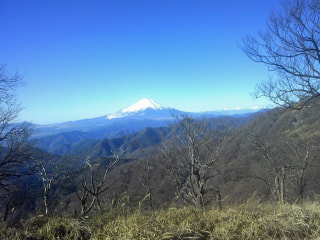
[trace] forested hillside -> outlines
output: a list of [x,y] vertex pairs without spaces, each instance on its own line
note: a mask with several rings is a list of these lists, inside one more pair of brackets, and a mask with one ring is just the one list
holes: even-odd
[[[243,118],[194,119],[184,117],[175,124],[167,128],[146,129],[134,134],[115,139],[106,139],[77,150],[76,154],[61,157],[43,153],[36,155],[42,160],[41,165],[46,171],[46,181],[51,180],[50,188],[47,196],[48,210],[51,214],[64,213],[81,215],[81,207],[90,208],[85,214],[95,214],[101,208],[108,210],[126,199],[126,205],[136,206],[140,203],[145,208],[161,208],[173,204],[212,205],[216,206],[245,201],[254,195],[264,201],[296,202],[305,199],[317,199],[319,192],[317,187],[319,179],[319,134],[317,130],[319,123],[319,106],[310,108],[295,111],[278,108]],[[14,218],[23,216],[25,211],[32,215],[44,213],[45,207],[43,199],[44,190],[41,172],[44,170],[40,168],[17,182],[18,189],[12,203],[15,209],[11,214]],[[22,202],[14,199],[22,189],[30,200]],[[203,183],[202,188],[196,191],[191,179],[196,176]],[[197,163],[199,175],[193,174],[187,165]],[[96,197],[92,194],[100,184],[100,192]],[[193,189],[192,197],[185,197]],[[203,200],[197,199],[200,195]]]
[[[79,162],[79,155],[60,157],[38,152],[38,157],[44,160],[40,168],[35,167],[33,175],[23,177],[15,183],[17,187],[11,198],[10,206],[14,208],[8,213],[7,222],[11,225],[26,217],[41,215],[55,216],[61,214],[76,217],[86,217],[115,211],[120,215],[121,209],[131,215],[131,210],[148,211],[190,205],[207,208],[224,209],[228,206],[253,201],[253,209],[258,202],[281,202],[285,203],[318,200],[319,168],[318,160],[320,156],[319,147],[319,106],[295,111],[278,108],[250,116],[246,119],[228,118],[213,119],[192,119],[185,116],[169,128],[147,129],[128,137],[115,140],[117,148],[106,147],[109,152],[93,150],[91,155]],[[138,141],[135,147],[138,158],[127,158],[123,148],[123,143],[131,142],[127,139]],[[192,153],[199,164],[194,174],[188,166],[188,161],[192,164]],[[197,190],[192,179],[197,177],[203,184],[203,190]],[[91,149],[102,148],[103,141]],[[3,210],[9,207],[3,201]],[[43,219],[45,225],[50,220]],[[22,191],[25,196],[21,202]],[[108,143],[113,140],[103,140]],[[45,186],[50,179],[50,185]],[[151,139],[158,139],[152,143]],[[172,232],[170,236],[177,234]],[[45,181],[41,180],[44,175]]]

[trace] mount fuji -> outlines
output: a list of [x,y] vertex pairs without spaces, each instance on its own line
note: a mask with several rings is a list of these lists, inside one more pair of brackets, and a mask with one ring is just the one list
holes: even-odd
[[166,108],[155,102],[154,100],[145,98],[130,106],[119,111],[100,117],[47,125],[34,125],[35,133],[33,136],[38,139],[39,144],[38,147],[51,153],[62,155],[74,150],[75,149],[81,149],[85,146],[95,143],[104,139],[115,139],[117,142],[121,138],[133,135],[144,129],[150,134],[151,129],[162,127],[168,127],[174,119],[172,112],[178,115],[185,114],[191,115],[195,117],[200,117],[204,115],[208,118],[215,118],[221,116],[247,116],[251,113],[258,110],[228,110],[219,112],[189,113],[184,112],[174,109]]
[[197,117],[203,116],[204,115],[209,118],[223,116],[245,116],[251,113],[258,111],[257,109],[237,110],[231,110],[216,112],[194,113],[188,113],[173,109],[164,107],[157,103],[153,99],[145,98],[132,105],[117,112],[95,118],[45,125],[33,125],[37,133],[33,136],[37,138],[54,135],[62,133],[72,132],[76,132],[89,138],[95,139],[119,137],[125,135],[141,130],[147,127],[160,127],[167,126],[174,119],[172,116],[172,111],[179,115],[180,114],[188,114]]
[[168,108],[164,108],[154,101],[155,100],[145,98],[132,105],[117,112],[106,116],[108,120],[124,118],[147,119],[152,119],[156,120],[165,119],[171,119],[171,114],[169,109]]
[[117,137],[138,131],[147,127],[158,127],[167,126],[169,121],[173,119],[170,109],[161,106],[153,100],[145,98],[132,105],[117,112],[100,117],[75,121],[45,125],[36,125],[33,127],[37,130],[35,136],[36,138],[62,133],[79,131],[95,139],[103,137]]

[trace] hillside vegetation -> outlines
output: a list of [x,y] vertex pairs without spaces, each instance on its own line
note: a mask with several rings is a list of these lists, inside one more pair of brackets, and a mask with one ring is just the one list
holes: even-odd
[[[203,119],[203,123],[209,123],[205,129],[216,129],[227,137],[219,144],[216,132],[210,132],[210,144],[201,145],[199,159],[204,159],[211,154],[209,159],[216,159],[214,164],[207,172],[209,179],[206,183],[207,189],[213,189],[212,193],[205,193],[203,204],[207,206],[218,206],[220,200],[223,207],[245,202],[254,195],[263,201],[281,201],[285,203],[303,202],[306,200],[317,201],[320,191],[318,187],[320,183],[319,164],[320,151],[319,147],[320,107],[316,106],[312,108],[294,111],[279,108],[260,113],[254,114],[246,118],[229,118]],[[47,202],[49,215],[63,215],[83,217],[81,207],[87,208],[87,215],[91,217],[122,205],[122,199],[127,196],[131,201],[126,202],[126,206],[136,209],[144,198],[149,195],[143,202],[141,207],[145,210],[167,209],[173,203],[179,206],[190,206],[183,196],[188,190],[187,182],[183,178],[188,172],[188,162],[182,163],[180,183],[176,182],[170,169],[175,169],[176,165],[168,165],[170,159],[163,155],[164,150],[169,150],[173,160],[189,159],[189,152],[176,142],[175,137],[177,133],[181,134],[178,125],[173,125],[169,128],[146,129],[134,134],[115,139],[105,139],[91,146],[87,145],[78,151],[76,155],[70,155],[62,157],[47,155],[43,163],[48,172],[48,179],[52,178],[51,189],[47,193]],[[15,182],[12,202],[2,202],[3,209],[7,209],[8,223],[13,226],[21,219],[25,219],[45,213],[43,184],[39,178],[39,171],[34,175],[26,176]],[[123,147],[127,150],[120,160],[108,173],[101,192],[96,193],[97,198],[91,194],[91,175],[94,185],[98,185],[108,167],[113,161],[112,154]],[[265,149],[270,159],[268,161],[262,151],[257,150],[259,146]],[[90,165],[86,164],[85,160],[87,156],[91,156]],[[198,144],[203,144],[202,138],[197,138]],[[163,145],[170,143],[170,148],[164,149]],[[93,202],[95,207],[88,209]]]
[[165,210],[158,210],[154,212],[144,212],[137,209],[131,212],[123,207],[112,210],[104,214],[99,214],[91,218],[85,217],[81,219],[69,217],[53,217],[37,216],[19,224],[15,227],[9,228],[2,224],[0,228],[0,239],[98,239],[160,239],[164,240],[177,239],[260,239],[320,239],[320,209],[319,204],[310,202],[302,205],[288,204],[281,205],[268,203],[259,203],[255,201],[250,201],[245,204],[231,207],[226,207],[222,210],[211,208],[204,210],[196,210],[190,207],[176,208],[172,207]]
[[[17,179],[8,203],[1,199],[3,215],[7,218],[0,225],[0,239],[178,239],[320,239],[319,172],[320,144],[320,105],[300,110],[289,110],[278,108],[254,114],[244,118],[233,117],[210,119],[193,119],[185,115],[169,128],[148,128],[133,134],[114,139],[106,139],[77,146],[75,155],[60,156],[38,151],[37,156],[42,162],[35,162],[33,174]],[[198,191],[192,184],[197,178],[204,182],[204,187]],[[124,148],[128,152],[118,152]]]

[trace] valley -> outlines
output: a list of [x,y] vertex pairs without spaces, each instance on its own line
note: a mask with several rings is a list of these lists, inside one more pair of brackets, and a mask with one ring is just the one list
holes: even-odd
[[[207,203],[221,204],[213,199],[218,192],[224,204],[245,201],[253,195],[264,201],[277,200],[277,186],[272,185],[280,167],[285,166],[286,181],[283,185],[286,189],[283,196],[286,202],[293,202],[300,198],[312,199],[318,194],[317,185],[318,178],[317,163],[319,134],[313,129],[318,129],[318,113],[317,108],[298,111],[289,111],[285,109],[278,108],[251,113],[243,113],[229,116],[217,115],[201,117],[200,115],[180,112],[176,115],[171,115],[171,121],[154,120],[164,125],[160,127],[149,127],[148,123],[145,111],[150,112],[154,110],[151,106],[134,112],[146,126],[142,130],[122,129],[123,135],[115,138],[104,138],[103,128],[99,130],[101,136],[95,135],[90,131],[75,131],[59,133],[39,138],[34,141],[43,153],[39,155],[43,165],[47,170],[48,178],[52,179],[51,188],[48,198],[50,212],[59,212],[70,213],[78,212],[81,205],[76,193],[88,194],[90,191],[83,188],[82,184],[94,176],[95,181],[90,183],[91,187],[100,182],[99,178],[107,177],[106,183],[101,184],[108,187],[95,201],[105,201],[104,208],[110,208],[110,201],[117,201],[126,196],[130,199],[130,205],[134,206],[144,199],[152,191],[153,199],[144,202],[152,201],[152,206],[156,208],[168,206],[174,202],[179,205],[189,201],[183,198],[184,190],[188,188],[189,184],[183,176],[187,174],[188,162],[178,162],[180,157],[189,161],[190,143],[188,139],[192,138],[200,161],[206,161],[203,150],[210,157],[208,164],[214,163],[210,168],[199,168],[203,177],[209,176],[205,186],[217,189],[206,195]],[[34,176],[26,176],[23,181],[39,187],[27,193],[37,197],[30,203],[25,202],[20,206],[15,207],[15,213],[17,218],[27,209],[41,213],[43,208],[41,180],[37,178],[36,171]],[[308,152],[308,162],[301,162],[290,158],[300,156],[302,160]],[[299,186],[295,181],[303,181],[303,192],[299,194]],[[181,172],[170,172],[179,166],[174,164],[182,164]],[[90,205],[93,195],[88,195],[86,204]],[[114,158],[118,153],[120,161],[113,165]],[[128,122],[133,121],[133,126],[136,119],[126,116]],[[303,168],[302,163],[312,166]],[[300,152],[294,152],[298,146]],[[97,211],[94,206],[92,214]],[[179,195],[178,201],[173,200]],[[201,142],[208,137],[207,142]],[[23,184],[20,180],[16,184]],[[265,152],[259,151],[262,147]],[[85,161],[90,158],[90,163]],[[303,175],[299,175],[303,169]]]
[[[42,215],[55,216],[62,213],[69,216],[87,218],[96,221],[94,216],[104,216],[115,211],[116,216],[121,217],[124,210],[127,216],[141,218],[150,211],[159,216],[170,212],[158,212],[162,209],[175,209],[182,215],[183,206],[201,206],[212,209],[227,208],[248,202],[254,201],[253,208],[257,209],[256,202],[262,202],[266,207],[273,202],[293,203],[317,200],[319,180],[319,163],[320,151],[319,144],[320,138],[319,105],[312,108],[294,111],[281,108],[277,108],[251,113],[225,116],[203,117],[186,114],[176,115],[167,126],[157,127],[150,127],[114,138],[97,138],[83,131],[66,132],[39,138],[36,143],[46,147],[36,154],[38,162],[34,162],[35,170],[32,174],[16,180],[15,184],[18,188],[11,193],[12,201],[10,206],[14,206],[14,210],[7,217],[8,224],[13,224],[24,215],[38,216],[47,224],[50,219]],[[213,190],[201,193],[201,198],[197,200],[197,193],[193,185],[191,199],[189,194],[192,178],[197,175],[188,175],[188,160],[192,160],[191,149],[201,162],[211,167],[200,165],[198,177],[204,181],[204,187]],[[51,179],[50,186],[45,193],[42,185]],[[19,201],[18,195],[23,191],[25,201]],[[188,139],[193,139],[196,148],[192,148]],[[197,226],[193,234],[203,234]],[[140,213],[132,213],[131,209],[139,209]],[[44,168],[46,170],[45,175],[39,175]],[[286,178],[280,182],[281,173]],[[43,196],[47,196],[45,206]],[[238,211],[229,209],[223,212]],[[45,176],[42,180],[36,176]],[[277,181],[283,185],[280,189]],[[264,216],[263,221],[270,217]],[[172,231],[170,236],[177,234]],[[37,167],[40,163],[43,169]],[[115,236],[120,232],[114,232]],[[64,223],[63,228],[68,226]]]

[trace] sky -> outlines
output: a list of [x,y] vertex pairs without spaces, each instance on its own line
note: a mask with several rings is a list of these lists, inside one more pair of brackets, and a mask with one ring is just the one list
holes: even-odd
[[241,50],[242,39],[248,34],[256,34],[258,30],[264,30],[270,10],[279,8],[278,0],[85,0],[0,0],[0,64],[4,64],[8,72],[20,72],[26,84],[17,90],[17,99],[24,107],[19,116],[19,121],[28,121],[38,124],[45,124],[77,120],[102,116],[118,111],[144,98],[151,98],[164,107],[170,107],[186,111],[198,112],[227,109],[259,107],[269,107],[270,103],[265,99],[256,99],[251,96],[256,84],[267,79],[270,74],[265,66],[252,62]]

